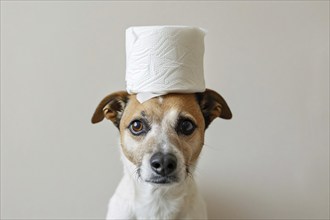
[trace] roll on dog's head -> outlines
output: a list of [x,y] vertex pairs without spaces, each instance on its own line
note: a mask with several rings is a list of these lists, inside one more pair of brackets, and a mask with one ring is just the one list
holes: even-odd
[[195,165],[204,143],[204,134],[205,130],[214,119],[218,117],[229,120],[232,116],[231,112],[226,102],[219,94],[214,91],[207,89],[205,92],[192,94],[169,94],[151,99],[141,104],[137,100],[135,95],[130,95],[126,92],[119,92],[108,95],[98,105],[92,118],[92,123],[97,123],[101,121],[105,118],[111,120],[120,131],[121,137],[121,145],[123,153],[137,171],[138,175],[143,181],[158,184],[168,184],[178,182],[184,179],[189,173],[191,168]]

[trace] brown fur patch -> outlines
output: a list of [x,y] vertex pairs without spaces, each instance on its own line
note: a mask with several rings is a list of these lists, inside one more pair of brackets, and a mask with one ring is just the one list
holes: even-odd
[[97,123],[103,120],[105,118],[104,117],[111,121],[118,127],[120,122],[122,111],[123,113],[126,104],[128,100],[128,93],[125,91],[118,91],[120,92],[113,93],[107,96],[100,102],[95,111],[92,117],[91,122],[93,123]]

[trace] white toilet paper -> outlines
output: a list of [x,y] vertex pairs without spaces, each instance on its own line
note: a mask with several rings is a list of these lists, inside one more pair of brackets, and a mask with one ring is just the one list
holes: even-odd
[[205,84],[203,70],[204,42],[205,33],[201,28],[182,26],[148,26],[144,27],[131,27],[126,30],[126,80],[128,93],[133,94],[137,94],[137,98],[141,103],[151,98],[169,93],[188,93],[201,92],[205,91]]

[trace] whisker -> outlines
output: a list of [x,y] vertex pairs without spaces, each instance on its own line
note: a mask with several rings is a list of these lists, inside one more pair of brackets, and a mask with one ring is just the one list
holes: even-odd
[[140,182],[142,179],[141,178],[140,171],[140,167],[138,167],[131,173],[134,178],[138,181]]
[[187,180],[192,181],[194,180],[193,174],[192,176],[192,173],[189,168],[190,168],[191,165],[189,164],[185,164],[186,169],[186,173],[187,175],[185,179],[185,181],[189,181]]
[[203,145],[205,148],[206,146],[208,150],[209,149],[218,151],[223,150],[221,149],[229,146],[227,145],[225,145],[220,143],[220,145],[218,142],[216,146],[212,145],[210,145],[204,142]]

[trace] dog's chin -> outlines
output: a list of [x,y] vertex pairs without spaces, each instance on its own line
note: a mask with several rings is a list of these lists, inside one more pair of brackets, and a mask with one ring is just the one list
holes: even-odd
[[178,178],[175,176],[154,176],[150,178],[145,180],[145,182],[154,184],[163,185],[168,185],[173,184],[179,182]]

